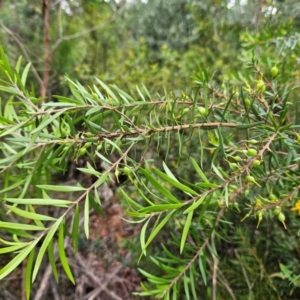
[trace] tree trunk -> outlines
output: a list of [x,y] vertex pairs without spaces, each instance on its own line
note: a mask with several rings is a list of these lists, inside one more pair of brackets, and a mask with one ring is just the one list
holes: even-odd
[[44,64],[43,75],[42,83],[40,89],[40,96],[44,98],[50,97],[49,96],[49,87],[50,79],[51,59],[50,38],[49,34],[50,16],[50,12],[51,6],[50,1],[52,0],[42,0],[43,22],[43,26],[44,48],[44,53],[43,60]]

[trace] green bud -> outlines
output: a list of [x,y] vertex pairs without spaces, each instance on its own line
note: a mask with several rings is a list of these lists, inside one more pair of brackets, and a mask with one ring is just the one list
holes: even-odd
[[242,161],[242,158],[238,156],[232,156],[232,160],[233,159],[238,162]]
[[259,90],[259,92],[263,93],[265,91],[266,87],[265,82],[261,79],[257,81],[257,85],[256,86],[257,90]]
[[258,155],[257,154],[257,150],[253,148],[249,148],[247,151],[247,155],[251,157]]
[[182,116],[183,115],[188,113],[190,109],[188,108],[184,108],[182,112]]
[[130,175],[132,171],[130,167],[126,166],[123,168],[123,173],[128,176],[129,175]]
[[86,132],[83,134],[87,137],[93,137],[94,135],[94,134],[90,132]]
[[259,142],[257,140],[253,139],[246,141],[250,144],[256,144]]
[[281,211],[278,216],[278,220],[283,224],[285,229],[287,229],[285,223],[285,216]]
[[86,148],[80,148],[78,151],[78,156],[81,156],[85,154],[87,150]]
[[199,114],[205,116],[209,115],[208,114],[208,113],[207,109],[201,106],[199,107],[198,108]]
[[278,215],[278,220],[283,223],[285,220],[285,216],[281,211]]
[[278,216],[281,212],[281,208],[278,206],[277,205],[273,211],[273,215],[275,216]]
[[90,142],[88,142],[84,144],[84,147],[87,148],[91,147],[92,143]]
[[245,178],[247,182],[251,183],[255,183],[256,185],[260,186],[256,181],[254,177],[249,175],[247,176],[245,177],[247,178]]
[[250,107],[251,103],[251,100],[248,98],[246,98],[245,101],[245,105],[246,107]]
[[271,73],[272,77],[276,77],[277,76],[279,71],[276,65],[271,68]]
[[262,162],[258,160],[254,160],[252,164],[253,167],[256,167],[260,165],[261,163]]

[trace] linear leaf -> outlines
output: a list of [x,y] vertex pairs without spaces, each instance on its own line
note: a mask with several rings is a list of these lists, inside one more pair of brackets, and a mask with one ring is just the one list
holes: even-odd
[[37,133],[38,132],[42,130],[51,123],[59,116],[65,111],[62,110],[60,111],[55,114],[50,116],[48,114],[47,118],[44,118],[44,119],[37,128],[32,131],[31,134]]
[[177,198],[174,196],[165,188],[157,181],[144,169],[140,169],[149,182],[160,192],[165,196],[171,201],[177,203],[179,202]]
[[163,163],[163,167],[166,174],[171,178],[178,182],[179,182],[177,179],[165,163],[164,161]]
[[26,211],[18,208],[14,206],[8,205],[7,204],[7,208],[11,211],[20,216],[28,219],[37,220],[52,221],[56,219],[52,217],[40,214]]
[[195,170],[200,177],[205,183],[209,183],[209,181],[203,172],[200,167],[192,157],[190,157],[190,159]]
[[41,189],[53,191],[60,192],[70,192],[85,191],[86,189],[82,187],[76,186],[68,186],[50,185],[37,185],[37,187],[41,188]]
[[37,244],[41,238],[43,236],[41,236],[37,238],[25,248],[20,252],[7,264],[0,270],[0,280],[1,280],[13,271],[19,264],[23,262],[23,261]]
[[105,90],[111,97],[112,99],[118,103],[119,103],[119,101],[115,94],[112,91],[108,86],[103,83],[100,79],[96,78],[96,79],[98,82]]
[[189,194],[194,195],[196,195],[199,194],[187,186],[177,181],[177,179],[175,180],[157,169],[153,168],[154,172],[158,175],[163,179],[175,187]]
[[224,177],[222,175],[215,165],[212,163],[212,167],[215,173],[218,177],[224,181],[225,181]]
[[47,251],[49,260],[52,270],[53,275],[56,281],[57,283],[58,281],[58,273],[55,260],[54,249],[54,244],[53,239],[51,239],[48,245]]
[[87,240],[89,237],[89,213],[90,215],[89,210],[89,194],[86,194],[85,202],[84,207],[84,230]]
[[34,268],[32,276],[32,281],[33,283],[35,279],[43,258],[46,250],[50,242],[53,238],[53,237],[62,221],[64,217],[64,215],[63,215],[53,224],[43,242],[38,254]]
[[63,222],[61,222],[59,228],[58,247],[59,256],[64,270],[66,274],[72,283],[75,284],[75,281],[69,266],[66,255],[65,251],[64,240],[64,226]]
[[[207,280],[206,273],[205,269],[206,271],[206,266],[204,264],[202,260],[202,254],[199,255],[199,261],[198,259],[199,265],[199,267],[202,278],[205,285],[207,285]],[[205,261],[205,256],[204,258],[204,263]]]
[[179,203],[177,204],[169,204],[155,205],[142,208],[137,211],[140,213],[146,213],[159,212],[163,212],[172,209],[178,209],[185,205],[185,203]]
[[0,221],[0,228],[12,229],[29,230],[37,231],[41,231],[45,229],[46,228],[34,225],[26,224],[19,223],[5,222]]
[[27,243],[20,243],[22,244],[17,244],[12,246],[1,248],[0,249],[0,254],[15,252],[16,251],[27,246],[29,244]]
[[95,189],[96,189],[102,185],[107,179],[109,174],[109,172],[106,172],[102,174],[102,175],[97,181],[95,185]]
[[28,257],[25,274],[25,289],[26,299],[30,300],[31,285],[31,281],[32,269],[34,260],[35,252],[35,248],[33,248]]
[[89,199],[90,204],[92,207],[98,214],[103,215],[105,214],[101,207],[100,206],[101,203],[95,201],[94,196],[93,198],[90,194]]
[[93,175],[98,176],[102,175],[101,174],[101,173],[93,169],[87,168],[78,168],[76,169],[84,173]]
[[78,247],[79,235],[79,208],[78,203],[75,208],[74,217],[73,216],[72,233],[71,232],[72,240],[72,244],[75,255],[78,251]]
[[129,204],[130,204],[136,208],[139,209],[143,208],[143,206],[142,206],[128,196],[123,189],[118,190],[120,191],[122,195],[128,203]]
[[189,212],[193,211],[199,207],[202,203],[205,198],[205,197],[206,196],[202,197],[197,200],[191,205],[183,212],[184,214],[191,213]]
[[8,202],[27,205],[27,204],[34,205],[46,205],[61,206],[65,206],[69,204],[72,204],[73,202],[69,200],[53,199],[35,198],[22,199],[16,198],[5,198],[4,200]]
[[160,231],[166,224],[174,213],[177,211],[173,210],[169,212],[165,217],[158,225],[153,228],[145,245],[145,249],[147,248],[152,241]]
[[22,84],[25,86],[27,78],[27,76],[31,66],[31,63],[29,62],[24,69],[22,73],[21,80]]
[[193,210],[189,212],[187,218],[186,218],[182,234],[181,238],[180,249],[180,253],[181,255],[184,248],[186,239],[188,235],[189,229],[190,228],[193,216],[193,212],[194,212]]
[[151,219],[151,217],[149,218],[148,219],[146,223],[145,222],[141,230],[140,235],[140,241],[142,252],[146,257],[146,240],[145,235],[146,237],[146,231],[148,224]]
[[186,295],[186,299],[189,300],[190,300],[190,296],[188,283],[189,279],[186,275],[184,272],[184,274],[183,280],[185,295]]

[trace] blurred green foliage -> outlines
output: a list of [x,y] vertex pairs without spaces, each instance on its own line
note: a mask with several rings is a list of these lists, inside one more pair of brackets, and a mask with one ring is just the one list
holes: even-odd
[[[207,99],[208,103],[217,107],[225,97],[241,110],[261,99],[264,108],[265,102],[275,111],[283,108],[277,103],[278,95],[286,104],[286,115],[293,120],[294,125],[299,125],[299,109],[300,47],[299,43],[300,3],[292,0],[279,1],[189,0],[113,1],[66,1],[55,1],[51,9],[51,33],[52,61],[50,94],[71,97],[70,87],[64,78],[65,74],[91,88],[96,77],[108,84],[114,84],[138,99],[142,97],[135,87],[144,84],[155,101],[166,101],[173,99],[189,101],[198,97]],[[287,210],[286,217],[287,230],[272,216],[272,210],[267,210],[258,228],[259,215],[253,215],[241,222],[249,210],[248,203],[254,204],[256,193],[252,191],[239,197],[228,206],[212,243],[201,256],[206,274],[195,271],[197,297],[206,299],[299,299],[300,250],[299,245],[299,218],[296,213]],[[147,149],[150,167],[160,165],[166,160],[171,171],[185,183],[195,183],[197,178],[189,160],[190,156],[201,159],[200,165],[206,170],[210,168],[212,160],[219,161],[218,165],[231,175],[229,166],[213,148],[219,146],[221,134],[226,136],[225,144],[235,145],[245,138],[244,133],[238,133],[232,129],[222,129],[222,131],[188,132],[176,135],[154,136]],[[40,1],[26,0],[1,3],[0,19],[1,23],[0,42],[14,66],[20,54],[26,58],[24,51],[40,75],[43,68],[42,10]],[[194,217],[187,247],[182,257],[179,252],[181,232],[185,222],[185,217],[174,218],[158,236],[153,249],[149,251],[153,257],[162,257],[161,261],[168,263],[169,252],[181,258],[171,266],[179,269],[186,263],[204,240],[214,218],[224,204],[216,200],[225,196],[218,190],[207,208],[209,216],[203,221],[199,221],[199,214]],[[142,262],[142,269],[159,277],[168,274],[167,268],[159,268],[159,264],[148,256]],[[292,158],[299,149],[293,145],[294,137],[284,130],[283,144],[278,143],[280,150]],[[270,193],[273,188],[277,200],[287,196],[288,192],[279,180],[267,188]],[[238,117],[236,112],[223,115],[222,110],[214,109],[214,117],[221,123]],[[190,111],[180,116],[180,108],[175,117],[179,124],[194,121],[195,113]],[[143,196],[133,186],[125,190],[141,205],[145,204]],[[29,71],[27,83],[29,90],[38,90],[38,79]],[[267,90],[262,100],[256,84],[262,79]],[[188,200],[188,195],[174,188],[174,195],[181,199]],[[178,299],[188,299],[185,287],[179,286],[181,292]],[[33,176],[33,184],[41,178],[50,175],[40,173]],[[11,102],[1,90],[2,106]],[[254,114],[258,121],[265,117],[263,109]],[[270,154],[268,163],[275,168],[278,162]],[[217,296],[213,294],[212,281],[217,280]],[[278,67],[278,75],[274,78],[271,73],[272,66]],[[259,168],[253,172],[258,177],[264,173]],[[171,239],[165,232],[176,229]],[[144,283],[150,290],[155,288],[155,284]],[[141,145],[136,152],[141,156],[144,149]],[[266,132],[256,132],[257,137],[266,136]],[[128,242],[131,251],[138,251]],[[162,250],[160,242],[169,250]],[[214,268],[218,269],[218,276],[214,275]],[[204,120],[202,115],[195,120]],[[166,189],[173,189],[167,183]],[[298,172],[294,176],[298,181]]]

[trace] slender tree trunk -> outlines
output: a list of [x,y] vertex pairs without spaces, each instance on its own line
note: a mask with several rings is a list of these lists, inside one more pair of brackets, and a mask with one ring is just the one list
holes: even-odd
[[40,89],[40,96],[46,98],[49,96],[50,73],[51,65],[51,56],[50,41],[49,28],[50,22],[50,18],[51,0],[42,0],[43,22],[43,27],[44,49],[44,54],[43,59],[44,65],[42,83]]

